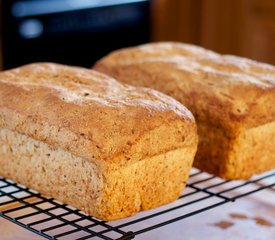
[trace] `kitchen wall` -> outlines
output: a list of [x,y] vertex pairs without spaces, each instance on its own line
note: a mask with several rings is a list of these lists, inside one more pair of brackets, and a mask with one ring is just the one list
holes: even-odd
[[170,40],[179,41],[197,44],[212,49],[221,53],[234,54],[248,57],[254,59],[270,63],[275,64],[275,0],[194,0],[153,0],[153,41],[159,41]]

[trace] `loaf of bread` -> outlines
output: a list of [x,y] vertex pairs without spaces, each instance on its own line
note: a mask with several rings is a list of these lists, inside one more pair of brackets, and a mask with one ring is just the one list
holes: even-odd
[[0,175],[25,185],[47,195],[78,208],[91,215],[104,220],[112,220],[133,215],[139,211],[153,208],[177,199],[187,180],[197,147],[198,139],[193,115],[183,106],[172,98],[151,89],[133,87],[120,83],[109,77],[92,70],[49,63],[36,63],[0,73]]
[[186,106],[194,115],[197,122],[200,141],[195,159],[194,166],[226,179],[237,179],[248,178],[252,175],[275,167],[275,67],[243,58],[226,55],[221,55],[193,45],[167,42],[168,43],[154,43],[116,51],[103,58],[95,65],[95,69],[114,77],[123,82],[137,86],[150,87],[170,95]]

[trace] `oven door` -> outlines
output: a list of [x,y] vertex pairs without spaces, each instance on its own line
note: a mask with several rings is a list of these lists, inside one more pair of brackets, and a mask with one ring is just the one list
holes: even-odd
[[81,0],[77,1],[73,0],[12,0],[10,1],[2,1],[3,41],[3,57],[5,69],[36,61],[50,61],[62,63],[89,67],[98,59],[115,49],[144,43],[149,41],[149,15],[150,5],[149,0]]

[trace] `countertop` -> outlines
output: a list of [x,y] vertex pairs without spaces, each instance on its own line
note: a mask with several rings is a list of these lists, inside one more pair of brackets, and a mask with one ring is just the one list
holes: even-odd
[[[239,200],[233,203],[227,203],[221,206],[166,226],[138,236],[134,239],[140,240],[147,239],[161,240],[163,239],[184,240],[200,240],[204,239],[219,240],[232,240],[232,235],[235,239],[242,240],[275,240],[275,195],[274,190],[267,189]],[[0,217],[0,224],[1,240],[14,240],[18,239],[23,240],[35,240],[44,239]]]

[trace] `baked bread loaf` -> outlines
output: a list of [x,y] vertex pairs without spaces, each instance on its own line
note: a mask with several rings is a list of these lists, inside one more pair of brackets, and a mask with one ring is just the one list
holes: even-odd
[[218,54],[200,47],[186,44],[166,42],[168,43],[154,43],[116,51],[103,58],[93,67],[97,70],[110,75],[125,83],[140,86],[150,87],[170,95],[185,105],[194,114],[198,127],[200,141],[195,159],[194,166],[226,179],[237,179],[248,178],[252,175],[275,167],[275,67],[243,58]]
[[177,199],[185,184],[191,167],[197,146],[197,137],[195,121],[190,111],[173,99],[152,89],[138,88],[122,84],[109,77],[91,70],[48,63],[36,63],[0,73],[0,175],[25,185],[47,195],[78,208],[95,217],[106,220],[112,220],[129,216],[134,214],[141,210],[150,209]]

